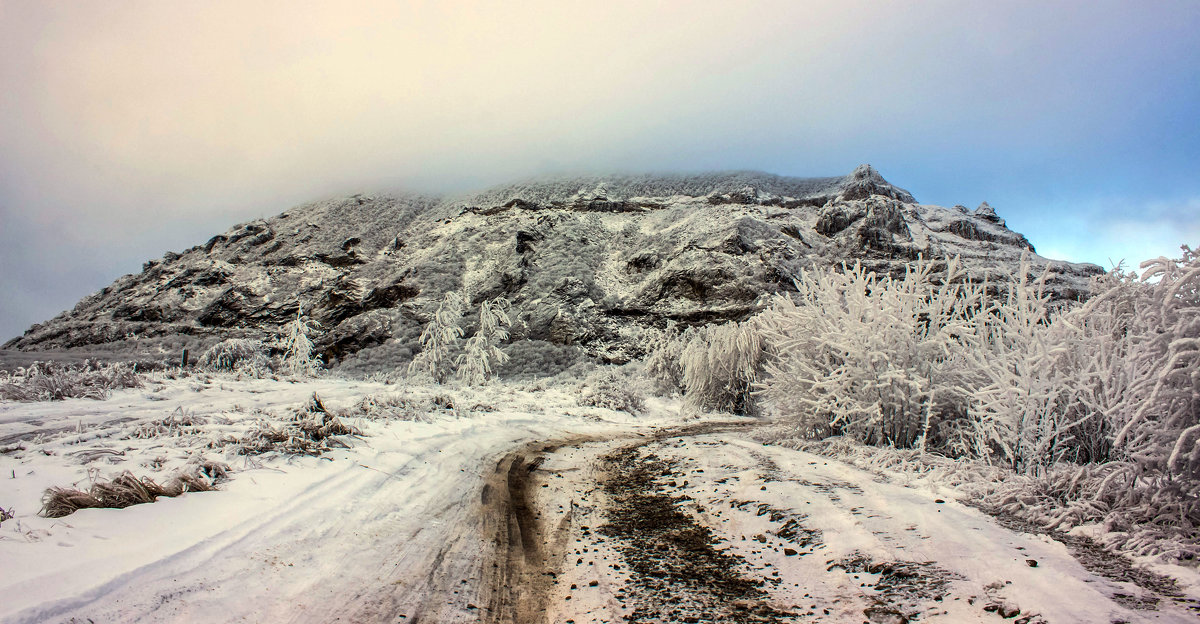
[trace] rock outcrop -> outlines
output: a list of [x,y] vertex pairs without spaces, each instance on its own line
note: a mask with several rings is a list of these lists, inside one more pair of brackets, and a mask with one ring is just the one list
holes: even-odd
[[193,248],[146,263],[140,275],[126,275],[54,319],[34,326],[4,347],[25,350],[78,348],[136,340],[143,346],[157,341],[202,346],[230,336],[267,337],[302,310],[323,327],[317,342],[328,364],[336,365],[371,349],[391,349],[384,365],[396,365],[415,350],[417,335],[446,291],[464,290],[473,304],[502,295],[512,302],[512,339],[576,345],[597,359],[622,362],[641,354],[643,329],[672,322],[695,324],[746,318],[763,305],[767,295],[792,289],[799,270],[818,264],[863,263],[876,272],[900,272],[911,259],[959,256],[972,275],[1001,284],[1027,254],[1035,272],[1050,268],[1050,289],[1060,300],[1085,298],[1089,276],[1103,272],[1098,266],[1051,261],[1036,255],[1025,237],[1010,230],[986,202],[974,211],[918,204],[910,193],[891,184],[865,164],[843,178],[792,178],[753,172],[684,176],[617,176],[524,182],[457,198],[357,195],[298,207],[273,217],[242,224]]

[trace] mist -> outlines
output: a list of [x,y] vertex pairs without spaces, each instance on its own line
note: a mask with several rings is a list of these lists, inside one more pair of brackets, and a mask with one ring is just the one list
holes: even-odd
[[0,1],[0,228],[0,340],[12,337],[162,253],[195,245],[237,223],[330,195],[393,190],[452,193],[547,173],[755,169],[796,176],[841,175],[866,162],[925,203],[973,206],[986,199],[1046,256],[1099,263],[1175,254],[1180,243],[1200,244],[1200,43],[1200,6],[1193,2],[1007,3],[924,2],[917,5],[859,2],[521,3],[520,7],[413,2],[311,3],[115,3],[70,5]]

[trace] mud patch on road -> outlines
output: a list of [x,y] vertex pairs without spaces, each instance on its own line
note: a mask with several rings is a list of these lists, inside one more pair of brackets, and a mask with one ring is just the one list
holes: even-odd
[[931,608],[931,604],[940,603],[949,596],[951,583],[963,578],[928,562],[886,561],[874,560],[862,553],[855,553],[847,557],[828,561],[828,571],[840,569],[848,574],[865,576],[870,575],[871,580],[864,580],[864,587],[873,588],[878,594],[874,596],[875,604],[863,611],[869,622],[904,622],[915,621],[924,613],[941,611],[935,606]]
[[710,529],[701,525],[679,508],[686,497],[670,495],[664,480],[680,476],[673,463],[637,447],[620,450],[604,457],[607,477],[602,487],[612,503],[608,510],[608,524],[599,530],[613,539],[631,572],[627,593],[634,609],[625,618],[631,622],[702,622],[773,623],[795,614],[779,610],[770,603],[762,581],[750,578],[745,573],[747,562],[733,554],[717,550],[719,540]]
[[[807,516],[777,509],[766,503],[758,503],[750,501],[731,501],[731,507],[740,509],[755,508],[757,516],[769,515],[770,523],[782,525],[770,532],[789,545],[785,550],[785,555],[790,556],[798,555],[803,556],[811,553],[823,545],[823,536],[821,530],[809,528],[804,524]],[[765,543],[765,536],[762,540],[756,535],[757,540]]]
[[485,520],[485,534],[490,533],[497,550],[492,568],[483,570],[483,606],[467,605],[468,610],[482,610],[481,620],[490,624],[518,624],[541,621],[549,588],[558,568],[559,554],[565,551],[569,515],[555,523],[546,522],[533,499],[533,477],[547,455],[565,446],[594,440],[592,436],[577,436],[548,443],[532,443],[504,457],[482,488],[480,498]]

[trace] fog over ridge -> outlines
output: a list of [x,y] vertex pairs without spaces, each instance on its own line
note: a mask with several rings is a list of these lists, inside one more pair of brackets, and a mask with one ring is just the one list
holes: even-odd
[[1200,10],[1195,3],[985,4],[931,2],[912,7],[872,3],[636,4],[536,3],[470,7],[374,1],[354,5],[215,2],[193,5],[127,2],[57,8],[38,2],[0,2],[0,196],[0,340],[16,335],[165,251],[187,248],[240,222],[324,197],[401,189],[436,194],[464,193],[555,172],[758,170],[799,177],[844,175],[867,161],[892,183],[935,205],[990,203],[1045,254],[1098,263],[1170,253],[1182,242],[1199,243],[1200,132],[1193,120],[1200,100]]

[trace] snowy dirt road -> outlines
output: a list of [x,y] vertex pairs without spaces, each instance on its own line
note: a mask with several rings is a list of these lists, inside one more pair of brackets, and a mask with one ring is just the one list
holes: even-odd
[[[500,388],[455,398],[464,405],[484,404],[469,417],[433,415],[423,422],[358,419],[363,433],[320,457],[263,456],[234,461],[233,479],[216,490],[123,509],[88,509],[57,520],[36,516],[37,500],[45,486],[74,483],[128,469],[141,473],[223,453],[204,442],[281,419],[316,390],[333,406],[351,406],[361,394],[388,389],[342,382],[225,384],[219,381],[124,393],[105,403],[9,404],[0,412],[0,434],[11,440],[0,457],[0,496],[19,513],[0,527],[0,622],[482,622],[490,624],[617,622],[1195,622],[1198,614],[1175,597],[1088,572],[1067,547],[1049,537],[1013,530],[945,494],[897,485],[840,462],[753,441],[753,420],[680,423],[677,406],[657,404],[643,417],[577,406],[569,393]],[[200,424],[195,432],[147,439],[133,435],[177,404],[191,405]],[[1194,599],[1197,586],[1178,589]]]
[[525,601],[522,608],[490,620],[524,622],[1014,622],[1093,623],[1197,621],[1196,604],[1088,572],[1064,545],[1047,537],[1005,529],[992,518],[967,505],[937,498],[933,493],[880,482],[874,475],[825,458],[750,441],[746,426],[708,425],[638,438],[564,445],[536,455],[519,490],[530,494],[521,536],[541,539],[524,566],[522,591],[545,593]]

